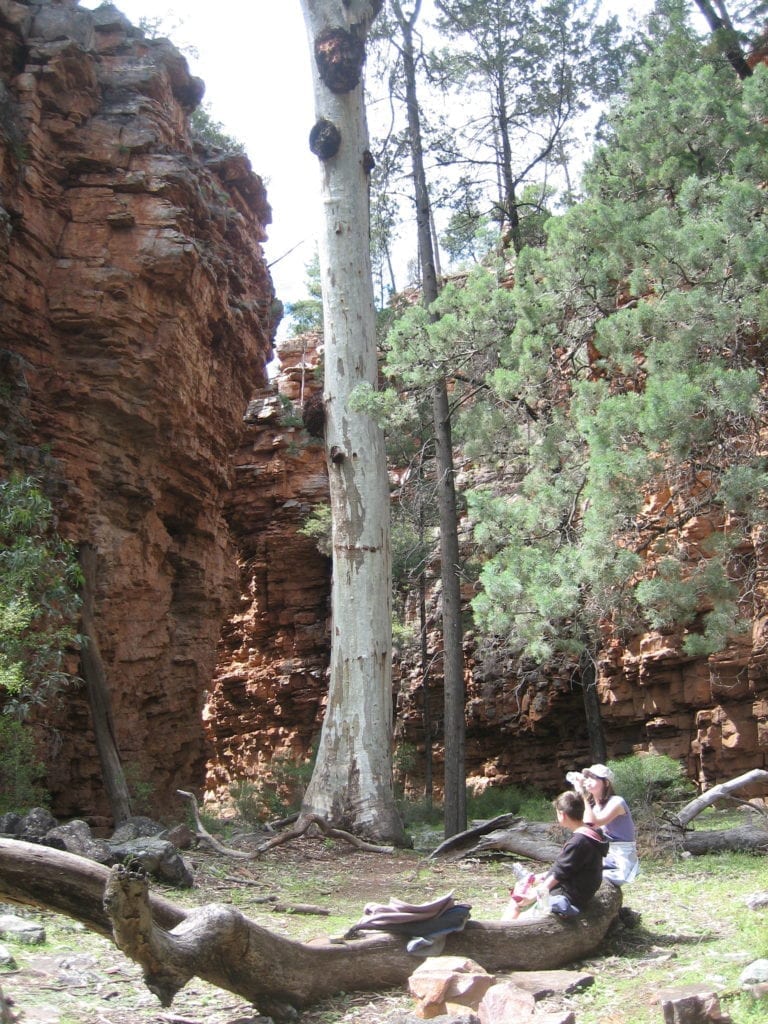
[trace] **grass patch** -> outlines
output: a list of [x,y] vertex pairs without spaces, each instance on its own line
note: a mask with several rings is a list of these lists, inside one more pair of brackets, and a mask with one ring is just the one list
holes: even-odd
[[[578,1024],[658,1024],[663,1017],[658,995],[662,989],[703,982],[713,987],[734,1024],[762,1024],[768,1017],[768,999],[757,1001],[739,988],[739,975],[749,963],[768,956],[768,908],[750,910],[746,897],[768,890],[765,855],[747,853],[723,853],[694,857],[662,848],[658,823],[641,834],[641,875],[623,891],[624,905],[641,916],[636,928],[617,924],[594,957],[568,965],[595,977],[592,987],[562,998],[556,1009],[572,1009]],[[390,857],[364,853],[343,842],[306,835],[250,861],[230,860],[203,849],[185,855],[193,864],[196,882],[193,890],[164,890],[164,896],[188,908],[215,903],[231,904],[270,931],[302,941],[343,933],[361,917],[365,904],[396,898],[419,903],[452,891],[458,901],[470,903],[475,920],[499,920],[507,901],[516,857],[493,853],[457,861],[428,859],[424,852],[398,851]],[[61,1024],[157,1024],[159,1003],[142,984],[140,971],[108,942],[65,918],[24,910],[24,914],[44,921],[48,938],[44,947],[28,948],[8,940],[19,966],[13,973],[0,973],[0,983],[31,1022],[47,1004],[55,1005]],[[414,1004],[405,990],[340,996],[302,1014],[302,1024],[385,1024],[413,1012]],[[241,1001],[195,979],[174,999],[173,1014],[211,1024],[227,1024],[253,1014]],[[470,819],[485,820],[509,812],[536,821],[554,821],[550,799],[530,790],[493,790],[469,800]],[[745,823],[744,808],[708,808],[694,820],[697,831]],[[435,848],[442,840],[441,808],[436,806],[413,815],[422,819]],[[51,965],[60,962],[66,979],[73,959],[86,958],[82,985],[62,980]],[[225,822],[226,843],[244,848],[237,836],[242,821]],[[290,913],[295,904],[309,904],[328,911],[324,916]],[[50,982],[39,981],[50,970]]]
[[602,958],[591,960],[587,965],[596,975],[596,984],[576,999],[578,1024],[657,1024],[662,1016],[657,994],[662,989],[694,983],[710,983],[720,996],[722,1009],[732,1015],[733,1024],[755,1024],[766,1019],[768,1007],[764,1001],[755,1017],[755,999],[740,990],[738,980],[743,968],[768,952],[768,913],[764,910],[751,911],[746,904],[746,896],[766,888],[765,857],[736,853],[644,861],[640,877],[624,890],[625,905],[642,913],[640,927],[611,933]]

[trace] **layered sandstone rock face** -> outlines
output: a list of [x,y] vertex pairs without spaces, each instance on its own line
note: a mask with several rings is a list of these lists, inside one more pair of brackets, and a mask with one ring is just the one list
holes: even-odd
[[[745,581],[742,611],[748,626],[725,650],[709,657],[691,657],[684,652],[684,631],[643,633],[623,646],[608,633],[597,663],[597,689],[609,758],[620,758],[644,750],[678,759],[690,778],[704,788],[754,769],[768,767],[768,531],[759,528],[738,553]],[[470,635],[465,642],[467,702],[467,770],[474,787],[481,790],[488,784],[538,785],[554,792],[563,787],[565,771],[591,761],[583,699],[577,668],[557,674],[529,667],[523,674],[515,660],[491,657],[474,646]],[[397,725],[401,739],[413,747],[417,756],[405,780],[416,792],[423,781],[423,698],[419,666],[402,661]],[[692,517],[682,526],[681,535],[703,541],[724,526]],[[442,685],[438,674],[434,674],[430,691],[431,721],[442,721]],[[437,725],[434,747],[435,777],[439,788],[442,753]],[[431,632],[430,651],[439,650],[439,633]]]
[[328,501],[328,482],[322,436],[313,436],[303,425],[302,411],[314,406],[321,409],[321,383],[316,373],[318,362],[317,338],[284,339],[278,347],[280,371],[273,386],[254,395],[246,413],[246,435],[236,454],[236,484],[230,502],[230,518],[239,543],[239,608],[223,631],[215,680],[204,712],[212,753],[207,772],[206,800],[219,807],[229,805],[232,787],[245,780],[267,786],[276,781],[270,765],[276,755],[299,763],[307,758],[320,729],[326,691],[330,636],[330,558],[320,553],[317,542],[301,532],[313,509]]
[[[205,716],[215,752],[208,771],[208,795],[217,802],[226,801],[229,786],[238,779],[269,780],[272,752],[304,758],[321,721],[329,638],[327,618],[329,566],[299,529],[313,507],[327,499],[324,453],[285,406],[287,398],[297,407],[310,406],[320,391],[312,372],[318,361],[311,336],[286,343],[278,350],[283,369],[276,382],[282,401],[271,391],[253,400],[248,410],[249,436],[238,456],[238,485],[234,494],[233,521],[244,544],[240,613],[229,623],[222,643],[218,673]],[[610,758],[648,750],[681,760],[691,778],[706,786],[768,763],[767,534],[757,530],[736,555],[745,584],[743,614],[753,625],[725,651],[706,659],[683,654],[683,632],[641,634],[622,646],[607,633],[597,668],[597,686]],[[477,650],[470,634],[465,641],[467,701],[467,771],[476,786],[516,783],[561,789],[565,771],[590,759],[582,691],[575,666],[558,674],[530,668],[523,674],[517,662]],[[398,743],[409,748],[401,781],[415,796],[423,785],[425,748],[421,667],[413,650],[396,651],[393,695]],[[696,552],[729,523],[690,514],[675,508],[680,530],[665,533]],[[434,659],[430,692],[435,789],[440,792],[442,775],[442,686],[438,657]],[[427,608],[430,657],[440,650],[438,585],[430,590]],[[646,507],[649,528],[660,507],[669,507],[668,496],[650,496]],[[643,544],[650,558],[654,545]]]
[[[41,475],[61,506],[63,534],[97,548],[96,633],[112,696],[117,742],[129,775],[150,796],[156,813],[179,807],[176,786],[202,786],[208,751],[202,720],[204,699],[214,673],[220,627],[237,601],[236,553],[224,505],[236,476],[235,455],[243,435],[243,417],[254,390],[265,385],[277,309],[261,246],[271,216],[264,189],[245,157],[211,151],[190,135],[189,116],[204,92],[180,53],[165,40],[148,40],[111,5],[87,12],[68,0],[0,0],[0,263],[3,462]],[[55,812],[60,816],[108,815],[87,704],[82,691],[66,695],[63,711],[41,723]]]
[[[330,562],[301,531],[309,513],[327,497],[315,338],[283,342],[280,374],[272,384],[266,374],[278,308],[260,246],[270,214],[262,184],[244,157],[211,152],[191,137],[187,118],[203,93],[180,54],[165,41],[145,39],[113,6],[87,12],[68,0],[0,0],[0,466],[38,472],[61,509],[62,533],[97,550],[96,632],[113,704],[116,739],[130,778],[156,816],[179,816],[176,787],[193,788],[216,804],[226,803],[237,780],[268,778],[275,753],[305,759],[320,728],[329,652]],[[753,629],[725,652],[709,659],[685,657],[681,635],[649,633],[622,647],[608,635],[598,666],[598,686],[610,757],[648,748],[683,760],[691,776],[707,784],[768,762],[768,535],[758,530],[738,554],[745,579],[744,612]],[[554,678],[478,652],[467,637],[467,768],[478,783],[532,783],[557,790],[566,769],[589,759],[582,695],[568,672]],[[39,720],[56,815],[106,821],[108,813],[87,699],[80,691],[67,694],[62,710]],[[424,737],[419,663],[403,652],[394,683],[399,739],[416,751],[403,782],[416,794],[423,781]],[[680,514],[679,543],[696,546],[726,524]],[[436,789],[440,790],[442,692],[438,670],[431,687]],[[430,655],[439,651],[439,587],[429,602]]]

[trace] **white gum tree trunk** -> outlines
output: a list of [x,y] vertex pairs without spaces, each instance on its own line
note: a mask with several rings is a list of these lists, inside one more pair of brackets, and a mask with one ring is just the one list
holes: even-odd
[[333,557],[332,604],[332,646],[328,700],[316,765],[304,800],[303,813],[319,815],[334,824],[383,842],[403,843],[405,834],[395,805],[392,772],[391,609],[391,557],[389,523],[389,492],[384,435],[368,415],[350,408],[350,396],[360,384],[377,385],[378,368],[369,239],[369,175],[371,168],[361,75],[368,31],[381,6],[381,0],[301,0],[309,41],[317,118],[310,134],[310,147],[319,160],[324,220],[318,245],[324,311],[325,439],[330,485]]

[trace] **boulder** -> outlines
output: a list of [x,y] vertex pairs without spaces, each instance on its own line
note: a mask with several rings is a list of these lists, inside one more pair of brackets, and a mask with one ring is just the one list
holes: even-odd
[[451,1012],[462,1012],[462,1008],[477,1009],[484,996],[495,980],[494,976],[489,974],[475,962],[467,958],[451,956],[429,958],[415,970],[409,979],[409,991],[418,1003],[417,1013],[423,1019],[429,1019]]

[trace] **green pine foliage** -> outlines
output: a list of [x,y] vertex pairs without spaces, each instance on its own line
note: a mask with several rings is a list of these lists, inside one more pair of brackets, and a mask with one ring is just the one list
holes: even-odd
[[[589,164],[583,202],[548,223],[548,245],[521,253],[512,294],[514,326],[499,349],[499,366],[487,377],[499,409],[508,411],[503,434],[484,435],[497,466],[503,444],[506,478],[468,496],[477,540],[487,557],[473,608],[478,629],[539,662],[599,644],[601,624],[609,621],[621,631],[648,625],[662,629],[687,628],[686,648],[692,656],[720,650],[741,627],[736,598],[744,570],[734,555],[741,537],[765,515],[768,478],[757,448],[767,310],[768,241],[765,182],[768,178],[768,75],[763,67],[742,83],[725,62],[708,59],[684,19],[684,5],[673,2],[655,25],[660,38],[632,80],[626,103],[612,115],[608,138]],[[715,539],[703,548],[680,533],[685,517],[705,516],[716,526]],[[639,582],[641,525],[650,528],[651,577]],[[649,518],[646,506],[650,494],[666,495],[666,503]],[[477,315],[467,294],[460,319],[470,322]],[[487,410],[474,419],[491,425]]]
[[13,474],[0,484],[0,703],[5,711],[23,718],[32,704],[45,704],[73,680],[68,664],[82,639],[77,632],[81,576],[74,548],[57,534],[52,505],[34,478]]
[[290,329],[291,337],[296,337],[309,332],[323,332],[323,308],[320,275],[319,255],[316,251],[314,255],[305,267],[306,273],[305,283],[307,290],[307,296],[286,305],[286,314],[290,319]]
[[314,540],[320,553],[328,557],[332,556],[332,521],[330,504],[323,503],[316,505],[304,521],[298,531],[301,535]]
[[227,132],[223,124],[214,118],[208,105],[203,104],[195,109],[190,116],[190,127],[195,138],[206,145],[222,150],[227,153],[245,154],[245,145]]
[[635,817],[643,822],[654,812],[658,818],[661,805],[678,805],[687,803],[695,797],[696,791],[690,780],[686,778],[684,770],[679,761],[666,755],[650,754],[638,754],[623,759],[608,761],[608,767],[614,772],[614,788],[629,804]]

